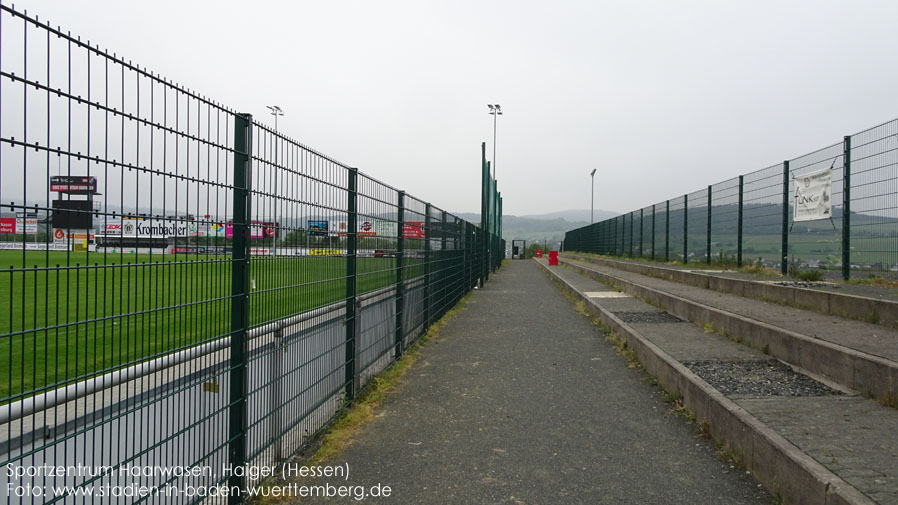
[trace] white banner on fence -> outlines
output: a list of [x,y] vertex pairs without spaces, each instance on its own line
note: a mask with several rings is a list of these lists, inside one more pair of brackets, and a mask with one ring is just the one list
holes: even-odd
[[16,215],[16,221],[15,232],[18,234],[36,234],[38,221],[37,218],[37,213],[31,212],[18,212]]
[[793,203],[794,211],[793,218],[794,222],[828,219],[832,218],[832,172],[830,168],[807,174],[794,178],[794,198]]
[[398,237],[398,224],[392,221],[376,220],[375,223],[375,234],[379,237],[394,238]]
[[121,236],[125,237],[148,238],[189,237],[188,223],[182,220],[154,219],[123,219],[121,222]]

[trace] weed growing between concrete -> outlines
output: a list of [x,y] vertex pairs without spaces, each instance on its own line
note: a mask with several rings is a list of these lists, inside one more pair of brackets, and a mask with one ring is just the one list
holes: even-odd
[[870,277],[862,279],[852,279],[843,282],[848,284],[871,285],[880,286],[890,288],[898,288],[898,280],[893,280],[882,278],[875,274],[871,274]]
[[888,391],[880,400],[880,404],[884,406],[893,408],[898,409],[898,394],[893,393]]
[[749,274],[760,277],[769,276],[778,277],[782,277],[782,273],[769,267],[763,266],[760,261],[759,262],[746,265],[738,269],[739,272]]
[[824,272],[820,270],[800,270],[795,273],[794,277],[802,281],[811,282],[815,282],[820,281],[824,279]]
[[[661,387],[662,392],[665,397],[666,401],[672,405],[672,407],[669,411],[670,413],[681,416],[688,420],[690,425],[696,422],[696,417],[695,412],[684,404],[682,396],[678,394],[672,393]],[[709,433],[707,423],[708,422],[704,421],[697,426],[703,436]]]
[[606,340],[614,346],[618,354],[625,358],[628,368],[642,368],[635,350],[630,347],[627,342],[614,332],[606,332]]

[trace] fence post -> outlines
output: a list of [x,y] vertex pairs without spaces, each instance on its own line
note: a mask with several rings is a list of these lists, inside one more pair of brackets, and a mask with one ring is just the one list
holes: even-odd
[[626,216],[622,215],[618,217],[620,231],[620,235],[616,239],[616,246],[617,256],[623,256],[625,248],[625,243],[624,238],[626,231],[626,222],[625,217]]
[[431,276],[431,224],[430,220],[431,208],[431,203],[425,203],[425,226],[424,230],[425,236],[424,252],[425,272],[424,295],[424,331],[428,330],[430,323],[430,298]]
[[851,275],[850,236],[850,222],[851,204],[850,191],[851,187],[850,178],[851,172],[850,168],[851,162],[851,136],[845,136],[843,144],[843,185],[842,240],[842,275],[844,280],[849,280]]
[[628,227],[627,229],[628,219],[628,214],[624,214],[620,216],[621,222],[620,248],[620,256],[622,257],[627,254],[627,247],[628,243],[627,239],[627,235]]
[[465,224],[465,243],[466,271],[466,291],[470,291],[475,286],[476,278],[473,272],[473,262],[474,240],[473,240],[475,229],[471,223],[466,221]]
[[656,207],[654,203],[652,206],[652,216],[651,239],[651,259],[655,261],[655,253],[656,255],[655,249],[656,245],[655,243],[656,221]]
[[447,242],[447,213],[444,209],[441,214],[442,218],[441,241],[441,250],[446,252]]
[[482,142],[482,172],[481,177],[482,181],[481,210],[481,231],[482,235],[481,246],[481,277],[480,286],[483,287],[484,282],[488,280],[489,266],[489,234],[488,230],[489,216],[489,207],[488,203],[489,197],[489,166],[486,160],[485,149],[485,142]]
[[618,234],[617,236],[618,221],[620,221],[620,217],[614,217],[614,224],[613,231],[614,235],[613,246],[613,251],[612,256],[617,256],[618,244]]
[[502,192],[499,192],[499,203],[497,204],[496,215],[496,220],[497,224],[496,229],[496,267],[497,269],[502,266],[502,260],[505,256],[505,250],[502,246]]
[[782,233],[781,256],[781,272],[784,276],[788,274],[788,224],[789,198],[789,161],[784,161],[783,166],[782,211]]
[[404,250],[404,220],[405,191],[398,191],[397,226],[397,245],[396,268],[396,297],[395,320],[395,356],[397,359],[402,356],[403,348],[403,327],[404,301],[404,280],[403,276]]
[[601,223],[600,248],[601,254],[608,255],[610,251],[610,229],[611,227],[610,220],[607,220]]
[[627,218],[627,214],[622,214],[620,217],[621,224],[620,245],[620,256],[622,257],[627,254]]
[[688,193],[684,197],[684,223],[683,227],[684,235],[684,254],[683,263],[688,265]]
[[275,332],[269,359],[270,373],[269,387],[270,391],[269,396],[270,408],[269,421],[269,436],[273,453],[272,459],[276,465],[283,458],[282,449],[283,437],[279,436],[282,429],[282,416],[281,407],[284,403],[282,392],[283,368],[283,356],[285,348],[284,337],[284,326],[280,322]]
[[641,258],[643,255],[644,233],[644,208],[640,208],[640,240],[638,248],[638,256]]
[[707,242],[706,263],[709,264],[711,263],[711,255],[712,253],[711,248],[712,216],[712,185],[708,185],[707,206]]
[[[251,186],[252,118],[251,114],[239,114],[234,116],[234,162],[232,268],[229,385],[228,463],[234,468],[246,465],[247,391],[247,330],[249,325],[248,274],[248,224],[251,216],[250,195]],[[244,476],[231,474],[228,479],[228,486],[244,490],[246,482]],[[232,505],[243,503],[242,492],[235,496],[229,496],[228,503]]]
[[739,177],[738,198],[738,216],[737,218],[738,222],[737,227],[737,267],[741,268],[743,264],[743,198],[744,178],[741,174]]
[[629,240],[628,255],[633,258],[633,242],[634,232],[633,234],[634,226],[634,213],[632,210],[630,213]]
[[665,261],[668,262],[670,261],[669,255],[670,223],[670,200],[666,200],[666,211],[665,216],[666,220],[665,227]]
[[615,236],[615,244],[616,242],[615,250],[617,256],[622,256],[624,252],[625,246],[624,242],[624,238],[626,231],[626,223],[624,214],[617,217],[617,220],[619,223],[620,234]]
[[466,292],[470,287],[468,265],[468,225],[467,221],[463,221],[463,223],[459,225],[460,229],[458,233],[462,252],[462,280],[463,292]]
[[357,232],[358,228],[357,219],[357,183],[358,169],[349,167],[348,172],[347,213],[347,237],[345,310],[346,314],[345,358],[344,362],[345,374],[345,399],[349,401],[353,400],[356,390],[355,385],[357,374],[356,346],[358,334],[356,320],[359,316],[356,311],[357,307]]

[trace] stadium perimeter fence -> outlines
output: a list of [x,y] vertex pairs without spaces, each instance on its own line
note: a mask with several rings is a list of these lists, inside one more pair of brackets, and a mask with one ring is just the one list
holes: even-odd
[[[898,279],[898,119],[843,138],[840,142],[782,163],[711,185],[703,189],[566,232],[563,250],[686,263],[733,263],[741,267],[746,262],[776,269],[785,274],[803,269],[818,269],[846,279],[868,277]],[[793,222],[793,196],[800,177],[826,169],[831,171],[831,219]]]
[[[0,327],[0,468],[35,469],[51,466],[84,468],[81,475],[1,475],[6,503],[240,503],[246,495],[214,498],[185,494],[185,490],[232,486],[243,490],[258,479],[224,471],[248,465],[276,465],[297,452],[434,323],[500,264],[506,246],[501,238],[501,200],[483,159],[483,226],[477,226],[314,150],[251,118],[10,6],[0,5],[0,210],[3,214]],[[87,490],[128,485],[156,490],[145,496],[52,496],[51,487]],[[30,491],[23,496],[5,493],[8,483]],[[150,468],[177,470],[145,476]]]

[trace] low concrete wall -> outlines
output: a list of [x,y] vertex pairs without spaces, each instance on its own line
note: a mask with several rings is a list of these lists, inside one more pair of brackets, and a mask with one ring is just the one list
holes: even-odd
[[664,267],[656,265],[614,260],[572,253],[564,253],[562,257],[603,265],[613,268],[690,285],[782,304],[815,311],[825,314],[869,322],[892,328],[898,328],[898,303],[890,301],[800,287],[784,286],[762,282],[724,277]]

